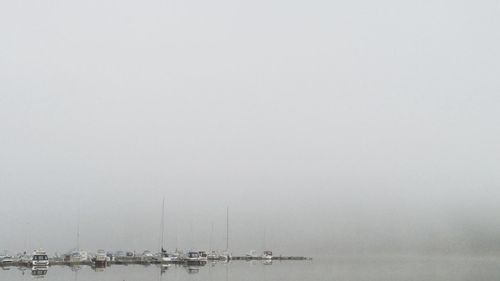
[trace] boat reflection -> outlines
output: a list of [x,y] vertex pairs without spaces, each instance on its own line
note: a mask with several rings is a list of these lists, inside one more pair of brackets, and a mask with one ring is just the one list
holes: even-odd
[[166,274],[164,273],[170,268],[171,264],[160,264],[160,275]]
[[194,263],[196,264],[191,263],[187,263],[182,266],[187,270],[187,272],[190,274],[194,274],[199,273],[201,267],[204,267],[207,263],[205,262],[203,263]]
[[194,274],[199,273],[200,267],[201,266],[188,265],[184,267],[186,268],[186,269],[189,274]]
[[104,266],[102,267],[95,267],[93,268],[95,272],[104,272],[105,271],[105,267]]
[[96,263],[92,265],[91,264],[91,268],[96,272],[104,272],[106,267],[107,267],[106,263]]
[[69,266],[71,270],[72,271],[76,273],[82,269],[82,266],[77,264],[73,264],[75,265],[71,265]]
[[36,267],[32,267],[31,270],[31,275],[35,278],[44,278],[47,274],[48,270],[48,266],[38,266]]

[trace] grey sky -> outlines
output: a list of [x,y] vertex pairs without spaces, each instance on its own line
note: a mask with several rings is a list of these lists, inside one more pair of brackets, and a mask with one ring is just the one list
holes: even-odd
[[81,245],[88,249],[152,249],[157,248],[162,195],[167,199],[167,246],[208,248],[211,221],[215,224],[214,247],[224,248],[225,206],[231,207],[232,249],[239,253],[262,248],[266,231],[266,246],[280,253],[399,252],[439,251],[446,252],[500,250],[500,189],[500,79],[500,1],[286,1],[274,0],[234,1],[225,0],[111,1],[0,1],[0,211],[3,215],[0,234],[0,249],[21,250],[27,240],[31,246],[61,252],[75,247],[77,211],[81,210]]

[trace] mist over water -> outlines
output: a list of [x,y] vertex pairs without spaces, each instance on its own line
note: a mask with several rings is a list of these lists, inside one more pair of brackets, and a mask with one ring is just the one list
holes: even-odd
[[77,221],[80,220],[80,246],[86,250],[159,250],[162,197],[166,197],[165,242],[166,249],[225,249],[226,239],[226,207],[229,207],[230,249],[237,254],[270,249],[276,254],[317,256],[432,255],[495,256],[500,252],[500,188],[500,133],[498,128],[500,117],[500,71],[499,2],[495,1],[468,2],[443,0],[412,3],[391,0],[342,2],[314,0],[309,2],[273,0],[241,1],[121,1],[93,0],[76,3],[62,1],[4,1],[0,2],[0,214],[0,250],[20,251],[41,248],[61,254],[77,246]]

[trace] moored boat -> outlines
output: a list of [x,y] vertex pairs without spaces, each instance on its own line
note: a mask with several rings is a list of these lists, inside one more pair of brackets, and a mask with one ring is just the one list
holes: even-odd
[[105,251],[103,250],[98,250],[95,256],[94,260],[94,264],[99,267],[105,267],[107,263],[107,259],[108,259]]
[[273,257],[272,251],[269,251],[267,250],[263,252],[262,258],[267,260],[271,260]]
[[202,261],[206,261],[204,262],[208,261],[208,254],[204,251],[199,251],[198,253],[199,255],[199,259]]
[[48,266],[49,264],[49,260],[48,256],[45,251],[39,250],[38,250],[33,253],[33,254],[30,261],[31,266],[37,267],[38,266]]
[[187,264],[203,265],[207,263],[207,260],[201,257],[200,256],[199,252],[191,251],[190,252],[189,251],[184,259]]
[[13,257],[7,254],[3,254],[5,255],[0,255],[0,265],[4,265],[13,263],[14,261]]

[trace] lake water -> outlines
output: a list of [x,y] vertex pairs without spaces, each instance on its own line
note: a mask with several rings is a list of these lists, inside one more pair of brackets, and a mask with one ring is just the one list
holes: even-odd
[[42,271],[38,272],[28,268],[6,267],[0,268],[0,281],[15,281],[41,279],[49,281],[165,281],[262,281],[298,281],[309,280],[320,281],[324,280],[355,281],[368,280],[372,281],[413,280],[500,280],[500,258],[431,258],[387,257],[385,258],[317,258],[311,261],[275,261],[270,264],[266,264],[260,261],[247,262],[243,261],[235,261],[228,263],[209,264],[203,267],[175,265],[165,268],[158,265],[143,266],[139,265],[113,265],[103,269],[94,269],[89,266],[83,266],[79,268],[73,268],[66,266],[55,266],[49,267],[46,273]]

